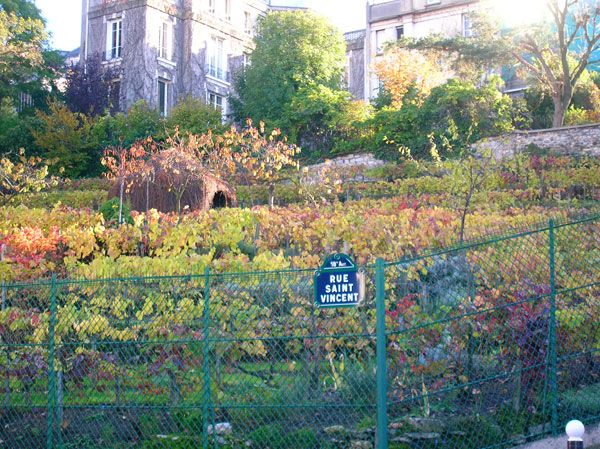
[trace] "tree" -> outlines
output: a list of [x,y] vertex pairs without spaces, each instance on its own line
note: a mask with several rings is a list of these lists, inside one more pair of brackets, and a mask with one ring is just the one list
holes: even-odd
[[23,149],[19,153],[18,160],[15,162],[5,156],[0,159],[0,203],[3,205],[7,204],[14,196],[25,193],[34,192],[38,192],[47,188],[57,185],[59,179],[49,176],[48,167],[39,157],[27,157]]
[[210,130],[219,131],[223,130],[222,119],[221,112],[202,100],[191,97],[187,97],[178,103],[171,111],[165,122],[165,126],[168,133],[173,134],[177,128],[182,135],[189,133],[197,135],[203,134]]
[[450,69],[441,63],[439,52],[414,50],[396,47],[386,52],[384,56],[375,63],[375,71],[379,79],[383,82],[385,90],[391,97],[391,105],[397,108],[401,107],[406,94],[412,89],[416,89],[417,95],[413,98],[420,102],[429,95],[431,89],[444,83],[451,75]]
[[554,107],[553,127],[559,127],[563,125],[566,112],[573,98],[575,88],[586,68],[590,65],[600,62],[600,57],[597,53],[600,49],[600,6],[596,1],[580,0],[548,0],[547,6],[552,18],[554,31],[548,32],[546,27],[528,30],[520,30],[515,39],[518,46],[512,53],[526,71],[550,91]]
[[129,148],[137,142],[152,136],[155,140],[160,140],[164,139],[164,122],[159,113],[155,108],[150,108],[144,100],[139,100],[125,113],[119,113],[112,115],[107,111],[95,122],[91,131],[100,148],[119,147]]
[[298,111],[292,107],[295,98],[302,89],[318,89],[322,86],[327,89],[341,90],[341,83],[345,60],[345,44],[342,34],[324,18],[311,12],[287,11],[271,13],[259,21],[255,41],[256,47],[251,56],[251,64],[235,76],[234,83],[237,96],[231,99],[235,119],[242,123],[249,117],[255,122],[264,121],[275,128],[280,128],[284,134],[289,136],[292,142],[297,142],[298,137],[295,133],[300,125],[292,122]]
[[19,17],[30,19],[43,21],[40,10],[36,6],[34,1],[30,0],[2,0],[0,7],[0,11],[5,11],[6,13],[10,13],[14,14]]
[[221,135],[216,135],[210,132],[201,136],[189,136],[187,146],[195,149],[196,156],[202,161],[203,166],[216,176],[222,179],[230,180],[234,179],[239,183],[245,184],[262,183],[267,184],[269,189],[269,206],[274,207],[274,195],[275,183],[282,179],[282,171],[285,167],[298,169],[299,165],[295,158],[301,151],[296,145],[289,145],[286,138],[281,136],[280,130],[276,129],[269,133],[265,132],[265,124],[261,122],[258,128],[253,126],[252,121],[248,120],[245,127],[240,130],[233,127]]
[[29,18],[25,18],[0,10],[0,47],[0,96],[9,96],[15,98],[21,84],[29,81],[44,64],[43,47],[47,37],[42,21]]
[[69,177],[77,177],[96,174],[98,170],[99,155],[97,142],[92,139],[91,130],[94,120],[80,113],[72,113],[66,106],[53,101],[49,106],[49,112],[38,111],[37,115],[41,122],[41,128],[32,132],[37,145],[43,149],[45,157],[56,161],[52,171],[63,169],[65,174]]
[[115,86],[114,79],[118,78],[119,74],[117,70],[103,67],[100,54],[96,54],[84,61],[70,68],[67,74],[67,86],[65,92],[65,101],[67,105],[72,112],[81,113],[86,115],[95,116],[103,114],[107,110],[113,111],[118,107],[119,93]]
[[130,188],[133,181],[133,175],[144,177],[147,182],[149,182],[148,173],[149,166],[145,163],[148,157],[155,152],[156,147],[150,139],[145,142],[137,142],[129,148],[118,147],[114,147],[106,149],[101,160],[101,164],[107,169],[105,175],[109,180],[119,180],[119,201],[118,222],[119,226],[123,221],[123,208],[124,194]]
[[414,41],[407,41],[400,44],[413,48],[442,50],[454,56],[455,61],[471,67],[497,68],[506,63],[517,63],[522,71],[533,79],[540,87],[548,92],[553,101],[553,127],[558,127],[563,125],[566,112],[573,98],[575,89],[587,67],[600,62],[600,6],[596,0],[545,0],[551,23],[546,22],[531,24],[506,31],[493,19],[489,11],[478,14],[474,29],[474,38],[441,38],[436,36]]

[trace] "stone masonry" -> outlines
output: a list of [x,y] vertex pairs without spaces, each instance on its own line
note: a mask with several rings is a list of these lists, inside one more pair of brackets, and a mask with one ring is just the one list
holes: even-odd
[[528,131],[518,131],[502,136],[484,139],[477,143],[476,147],[481,150],[491,149],[498,158],[510,157],[516,153],[524,151],[531,145],[560,154],[568,154],[600,156],[600,124],[587,125]]

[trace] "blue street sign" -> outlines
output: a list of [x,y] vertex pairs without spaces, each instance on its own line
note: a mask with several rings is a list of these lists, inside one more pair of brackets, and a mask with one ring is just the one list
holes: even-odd
[[361,288],[360,276],[355,263],[352,258],[344,254],[336,254],[327,258],[321,268],[315,275],[314,283],[316,304],[320,307],[344,307],[355,306],[362,300],[363,294],[363,288]]

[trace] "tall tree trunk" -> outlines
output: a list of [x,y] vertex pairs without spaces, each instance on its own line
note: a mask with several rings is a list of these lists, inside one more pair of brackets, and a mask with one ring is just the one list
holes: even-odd
[[275,190],[275,186],[272,182],[270,185],[269,183],[268,190],[269,198],[268,200],[269,204],[269,208],[272,209],[274,208]]
[[119,203],[119,207],[118,224],[121,225],[123,221],[122,220],[123,210],[124,190],[124,178],[122,178],[121,181],[120,186]]
[[559,99],[553,100],[554,106],[554,110],[552,127],[555,128],[562,127],[564,124],[566,109],[563,105],[562,101]]

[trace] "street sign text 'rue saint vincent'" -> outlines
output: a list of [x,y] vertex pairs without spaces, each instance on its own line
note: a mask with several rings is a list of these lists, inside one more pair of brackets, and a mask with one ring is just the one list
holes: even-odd
[[341,307],[356,306],[364,298],[364,285],[362,273],[359,273],[355,263],[350,256],[343,254],[336,254],[327,258],[322,266],[317,272],[314,280],[316,304],[320,307]]

